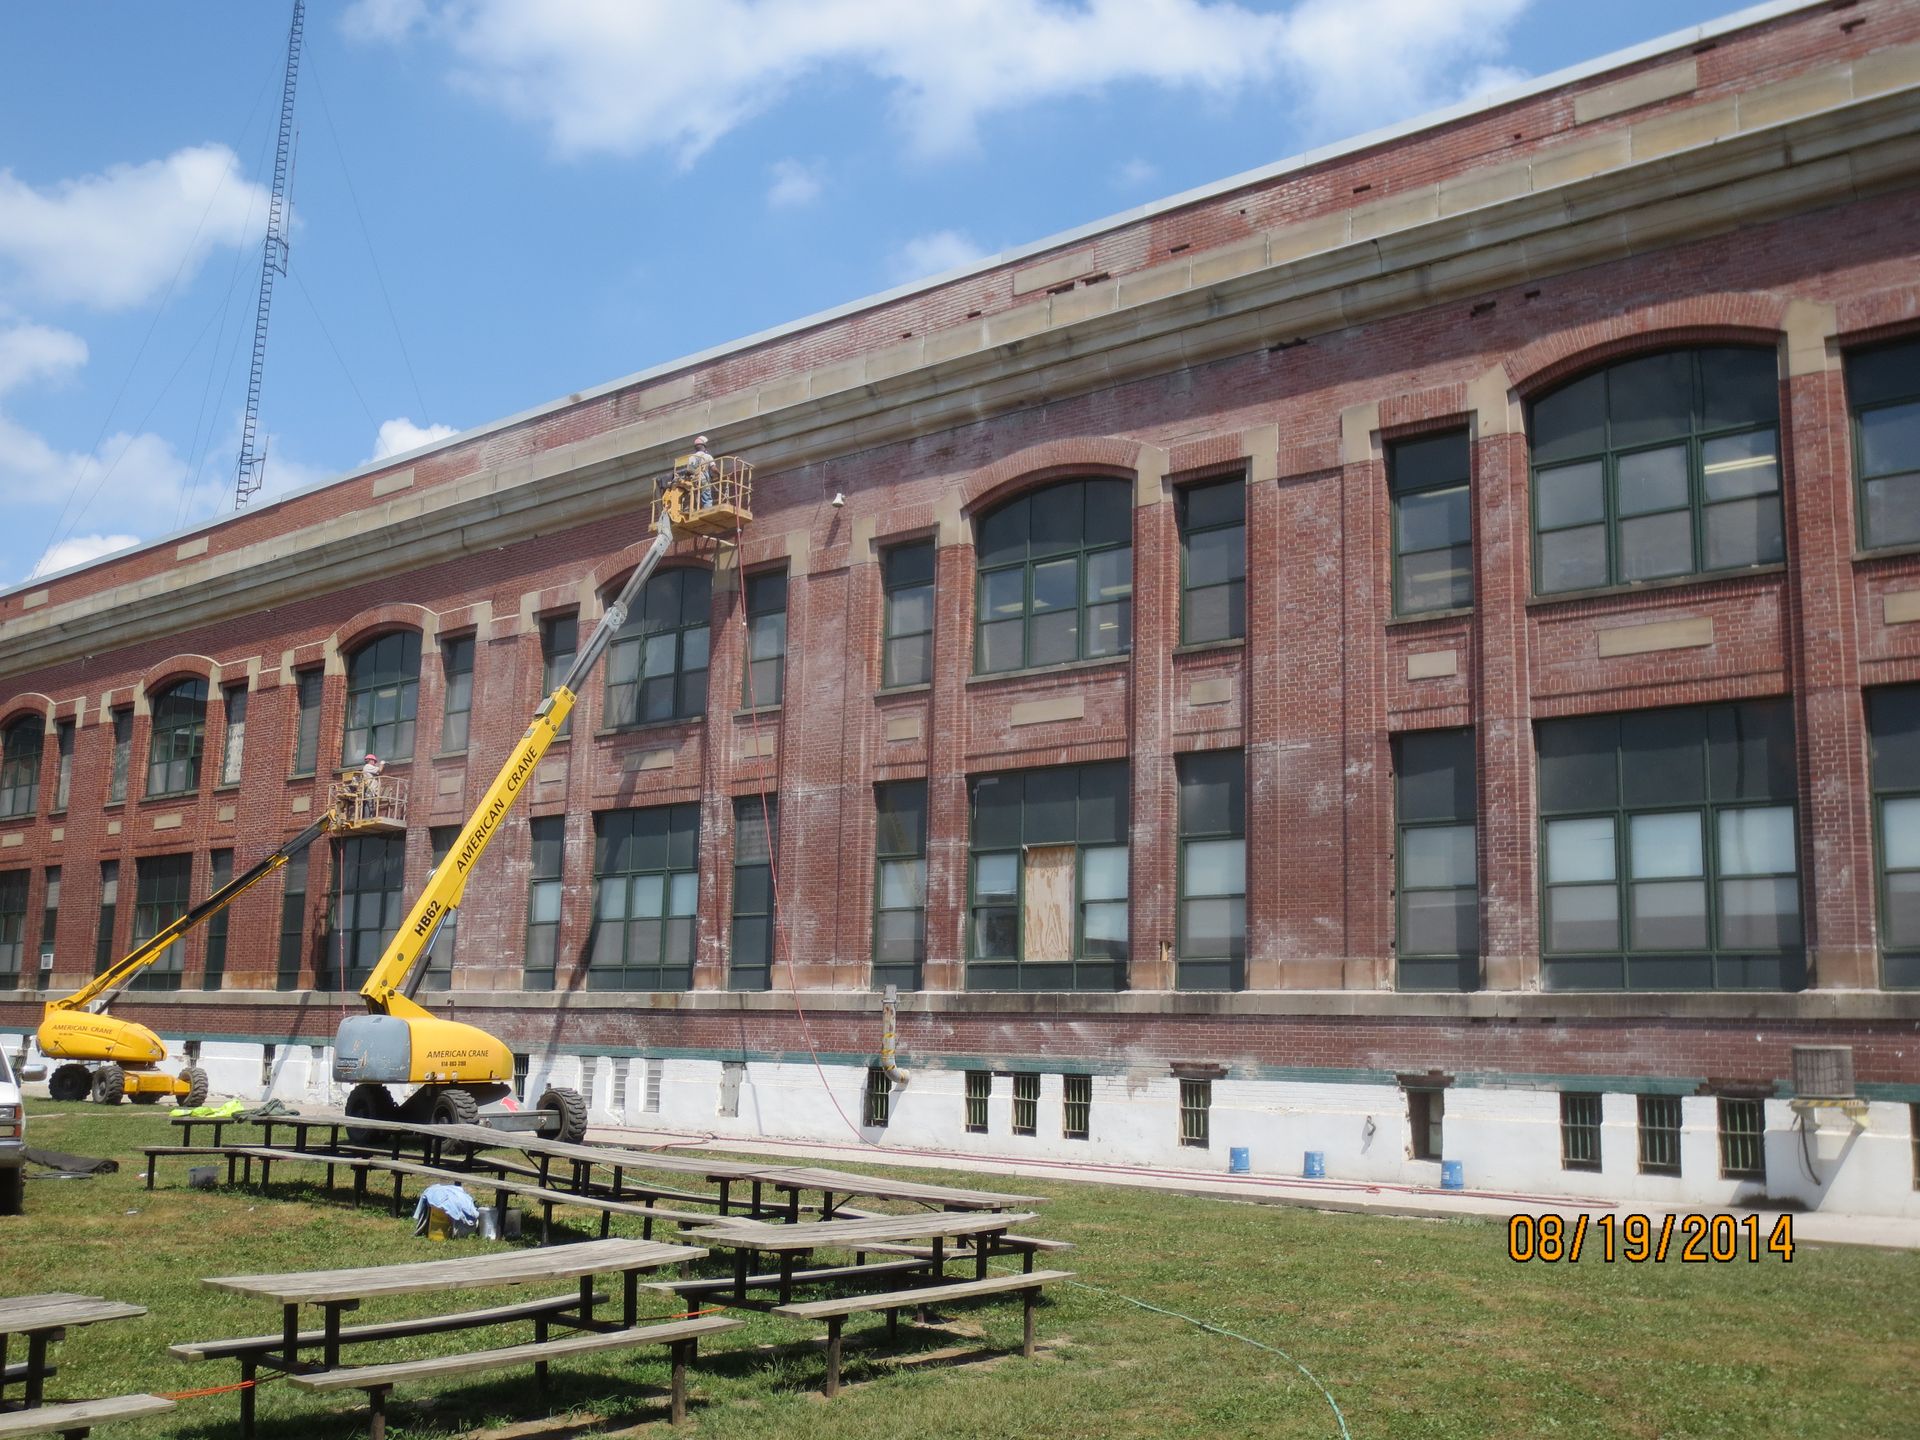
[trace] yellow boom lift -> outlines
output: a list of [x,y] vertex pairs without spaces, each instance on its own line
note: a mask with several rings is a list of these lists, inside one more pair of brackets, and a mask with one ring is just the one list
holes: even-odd
[[[641,590],[679,533],[725,540],[750,521],[751,466],[735,457],[707,455],[703,436],[696,451],[679,459],[672,474],[656,484],[653,505],[654,540],[558,685],[541,701],[526,731],[463,826],[460,838],[435,870],[361,990],[367,1013],[344,1018],[336,1033],[333,1079],[354,1085],[345,1107],[349,1116],[527,1128],[576,1142],[587,1129],[587,1103],[573,1089],[549,1087],[532,1113],[480,1109],[511,1097],[514,1066],[508,1046],[482,1028],[434,1016],[414,999],[436,936],[458,906],[481,858],[571,712],[581,688],[624,623]],[[417,1086],[404,1102],[394,1102],[388,1085]]]
[[328,810],[312,824],[154,934],[73,994],[48,1002],[35,1037],[39,1050],[50,1059],[63,1061],[49,1079],[49,1094],[56,1100],[87,1100],[112,1104],[128,1097],[141,1104],[173,1097],[192,1107],[205,1102],[209,1080],[204,1070],[189,1065],[176,1074],[160,1069],[168,1054],[164,1043],[146,1026],[106,1014],[105,1008],[139,971],[157,961],[172,943],[227,909],[236,900],[326,833],[395,828],[397,791],[391,788],[380,801],[364,793],[357,774],[334,786]]

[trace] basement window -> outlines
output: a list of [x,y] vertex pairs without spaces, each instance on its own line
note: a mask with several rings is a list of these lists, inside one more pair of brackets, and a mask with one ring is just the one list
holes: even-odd
[[1181,1079],[1180,1142],[1183,1147],[1210,1148],[1210,1112],[1212,1096],[1212,1081],[1207,1079]]
[[1560,1098],[1561,1122],[1562,1168],[1567,1171],[1601,1171],[1601,1127],[1602,1113],[1601,1096],[1596,1094],[1563,1093]]
[[1680,1133],[1681,1129],[1681,1102],[1678,1096],[1643,1095],[1638,1097],[1639,1169],[1641,1173],[1675,1176],[1681,1175]]
[[1764,1145],[1765,1127],[1763,1101],[1757,1098],[1721,1097],[1718,1102],[1718,1132],[1721,1177],[1728,1179],[1766,1180]]
[[863,1111],[863,1124],[870,1128],[886,1128],[890,1118],[890,1083],[885,1070],[877,1066],[872,1066],[867,1069]]
[[965,1078],[965,1129],[967,1133],[986,1134],[989,1129],[989,1111],[992,1077],[989,1071],[968,1071]]
[[1063,1076],[1063,1137],[1070,1140],[1087,1140],[1090,1134],[1091,1076],[1083,1074],[1068,1074]]
[[1039,1095],[1039,1075],[1034,1073],[1021,1073],[1013,1075],[1013,1105],[1012,1128],[1014,1134],[1020,1136],[1032,1136],[1037,1134],[1037,1111]]
[[1407,1087],[1406,1092],[1410,1129],[1412,1158],[1425,1161],[1440,1161],[1443,1151],[1444,1089]]

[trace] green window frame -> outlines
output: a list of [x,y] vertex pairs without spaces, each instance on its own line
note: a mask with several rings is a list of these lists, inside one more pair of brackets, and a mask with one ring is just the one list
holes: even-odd
[[[550,695],[565,677],[577,654],[578,636],[578,614],[569,613],[547,617],[541,621],[540,630],[542,665],[542,696]],[[555,741],[571,737],[573,716],[571,711],[555,733]]]
[[1598,1172],[1602,1169],[1602,1096],[1597,1093],[1563,1092],[1560,1097],[1561,1163],[1562,1170]]
[[890,1121],[891,1084],[884,1069],[876,1065],[867,1068],[863,1096],[863,1126],[867,1128],[886,1128]]
[[[1125,761],[1020,771],[976,777],[970,782],[970,844],[967,988],[977,990],[1117,990],[1125,987],[1128,956],[1128,842],[1130,785]],[[1046,875],[1051,884],[1058,880],[1044,869],[1068,858],[1073,868],[1070,918],[1037,939],[1027,934],[1030,872]],[[1070,954],[1037,955],[1029,952],[1058,933]]]
[[1398,989],[1410,991],[1471,991],[1479,985],[1479,896],[1477,879],[1476,772],[1474,731],[1462,729],[1407,732],[1393,738],[1398,838],[1396,849],[1396,952]]
[[95,973],[103,973],[116,957],[115,942],[119,864],[118,860],[108,860],[101,863],[100,908],[96,940]]
[[465,753],[469,747],[476,639],[472,634],[443,640],[440,647],[443,677],[443,697],[442,726],[439,751],[444,754]]
[[24,959],[30,871],[22,870],[0,872],[0,976],[10,977],[12,983],[4,988],[17,988]]
[[[209,992],[223,988],[229,936],[230,907],[221,910],[208,920],[202,987]],[[233,849],[217,849],[210,852],[208,894],[215,893],[233,879]]]
[[878,989],[890,984],[907,991],[920,989],[925,955],[925,919],[927,872],[927,786],[924,780],[882,783],[875,786],[876,848],[873,937],[871,961],[872,983]]
[[291,776],[298,777],[312,775],[316,771],[322,706],[324,691],[324,672],[318,668],[296,672],[295,682],[296,700],[295,740]]
[[1241,476],[1186,486],[1176,491],[1176,511],[1181,541],[1181,643],[1190,645],[1237,639],[1245,636],[1246,518],[1246,482]]
[[1870,786],[1873,811],[1875,877],[1882,983],[1889,989],[1920,987],[1920,684],[1871,688],[1865,695],[1870,751]]
[[[193,855],[187,853],[137,857],[136,862],[136,897],[130,948],[137,948],[186,913],[190,900]],[[127,989],[142,991],[178,991],[182,985],[186,954],[185,938],[178,938],[168,944],[159,956],[130,979]]]
[[778,857],[779,797],[755,794],[734,799],[734,854],[729,986],[731,990],[767,990],[772,988],[777,922],[777,896],[773,880]]
[[[422,990],[439,992],[451,991],[455,963],[460,910],[456,908],[445,913],[435,932],[420,984]],[[464,826],[457,824],[431,826],[428,830],[431,866],[437,871],[464,833]]]
[[55,797],[51,813],[60,814],[67,810],[71,793],[76,727],[76,722],[71,719],[57,721],[55,731],[57,760]]
[[1764,1101],[1756,1097],[1724,1097],[1717,1098],[1717,1121],[1720,1177],[1725,1179],[1766,1181]]
[[1178,789],[1178,917],[1176,951],[1176,984],[1182,990],[1236,990],[1244,988],[1247,947],[1246,880],[1245,763],[1241,750],[1198,752],[1177,757]]
[[9,724],[0,738],[0,817],[30,816],[36,813],[44,744],[45,721],[38,715],[23,717]]
[[1849,351],[1843,360],[1851,415],[1853,456],[1860,544],[1863,549],[1920,544],[1920,340],[1911,339]]
[[607,727],[615,730],[705,716],[710,658],[711,572],[701,567],[678,567],[656,573],[643,588],[641,597],[609,647],[607,659]]
[[747,575],[744,588],[747,635],[747,657],[743,668],[741,705],[748,709],[766,709],[782,705],[784,698],[784,673],[787,644],[788,575],[784,569]]
[[1622,586],[1670,577],[1731,572],[1783,561],[1778,360],[1774,349],[1710,347],[1640,355],[1590,372],[1529,403],[1535,591],[1540,596]]
[[403,836],[363,835],[349,837],[337,846],[337,888],[329,939],[327,982],[343,991],[357,990],[373,971],[404,917],[405,841]]
[[884,595],[882,688],[893,688],[929,684],[932,679],[936,555],[932,540],[895,544],[882,553],[882,574]]
[[1067,480],[1017,496],[981,516],[977,529],[975,673],[999,673],[1125,654],[1131,649],[1133,487],[1118,479]]
[[530,819],[529,830],[531,858],[522,989],[530,991],[554,990],[558,951],[558,939],[563,907],[563,875],[565,848],[565,816],[557,815]]
[[209,688],[205,679],[195,678],[177,683],[160,692],[153,701],[146,796],[150,797],[193,793],[199,789],[201,759],[205,741],[205,714]]
[[1681,1134],[1683,1117],[1681,1096],[1642,1094],[1636,1097],[1637,1109],[1638,1165],[1639,1173],[1679,1177],[1682,1172]]
[[301,990],[306,963],[307,939],[306,921],[307,891],[311,850],[303,850],[290,858],[282,871],[284,877],[276,971],[276,988],[281,991]]
[[133,711],[129,708],[119,708],[112,711],[112,752],[108,800],[108,804],[121,804],[127,799],[133,728]]
[[387,762],[410,761],[414,755],[421,657],[421,637],[418,631],[402,630],[379,637],[354,652],[346,661],[346,695],[342,756],[343,767],[356,768],[367,753],[374,753]]
[[1016,1136],[1037,1136],[1037,1118],[1040,1084],[1040,1075],[1032,1072],[1016,1072],[1012,1078],[1012,1108],[1011,1131]]
[[683,991],[691,989],[699,903],[699,805],[685,804],[600,812],[595,815],[595,911],[587,944],[589,989],[640,991]]
[[245,683],[221,688],[224,724],[219,784],[223,786],[239,785],[243,775],[245,734],[249,696]]
[[1473,604],[1471,485],[1471,445],[1465,428],[1389,442],[1386,453],[1393,540],[1393,614],[1400,616],[1467,608]]
[[1546,988],[1557,990],[1799,990],[1807,983],[1800,888],[1795,743],[1791,701],[1764,700],[1541,721],[1534,726],[1539,764],[1542,970]]
[[[42,918],[37,951],[42,953],[56,950],[56,934],[62,884],[62,866],[47,866],[43,874]],[[39,975],[38,954],[28,956],[33,962],[32,968],[35,976]]]
[[1063,1076],[1063,1138],[1070,1140],[1087,1140],[1090,1136],[1091,1075],[1068,1073]]
[[992,1071],[965,1071],[965,1128],[966,1133],[987,1134],[990,1127],[990,1106],[992,1083]]
[[1210,1148],[1210,1112],[1212,1100],[1212,1081],[1208,1079],[1180,1078],[1180,1146],[1205,1149]]

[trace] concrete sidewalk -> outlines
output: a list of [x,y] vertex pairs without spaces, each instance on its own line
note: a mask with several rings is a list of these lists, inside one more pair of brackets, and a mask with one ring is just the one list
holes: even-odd
[[[1503,1222],[1516,1213],[1557,1214],[1564,1217],[1645,1214],[1658,1226],[1668,1216],[1694,1212],[1600,1200],[1483,1191],[1453,1191],[1334,1179],[1314,1180],[1261,1174],[1221,1175],[1145,1167],[1056,1163],[844,1143],[807,1142],[766,1138],[746,1140],[663,1130],[593,1126],[587,1139],[616,1143],[709,1150],[774,1157],[938,1169],[992,1177],[997,1189],[1022,1179],[1119,1185],[1188,1195],[1347,1212],[1427,1219],[1485,1219]],[[1920,1220],[1793,1211],[1792,1235],[1796,1244],[1849,1244],[1894,1249],[1920,1250]],[[1770,1232],[1781,1210],[1723,1212],[1758,1216],[1763,1233]]]

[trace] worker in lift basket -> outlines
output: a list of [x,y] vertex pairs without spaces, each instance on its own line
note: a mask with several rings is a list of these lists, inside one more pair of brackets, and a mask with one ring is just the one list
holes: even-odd
[[383,763],[376,754],[367,753],[360,774],[360,803],[363,816],[377,815],[380,778],[384,769]]
[[695,448],[687,460],[685,472],[691,482],[690,495],[697,495],[697,505],[702,510],[711,508],[715,501],[714,482],[717,466],[714,458],[707,449],[708,436],[700,435],[695,438]]

